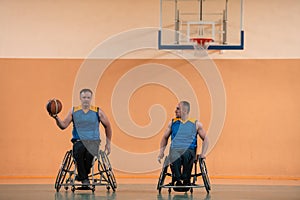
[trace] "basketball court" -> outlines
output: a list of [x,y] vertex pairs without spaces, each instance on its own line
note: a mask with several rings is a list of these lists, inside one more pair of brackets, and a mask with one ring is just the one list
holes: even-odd
[[[279,200],[284,199],[294,200],[299,199],[300,191],[299,181],[288,181],[260,180],[256,181],[250,180],[238,180],[234,181],[230,180],[212,179],[212,189],[208,195],[203,188],[194,190],[193,195],[189,192],[185,193],[171,191],[170,195],[166,189],[160,195],[156,189],[156,184],[154,179],[122,180],[121,178],[118,188],[116,192],[108,191],[103,187],[97,187],[95,192],[87,191],[79,191],[71,192],[70,190],[66,191],[63,188],[59,193],[55,192],[54,185],[51,183],[52,179],[36,180],[24,180],[8,180],[5,184],[0,184],[0,199],[19,199],[30,200],[47,199],[61,200],[86,199],[93,200],[108,199],[112,200],[125,199],[168,200],[182,199],[209,200],[215,199],[219,200],[246,199],[266,200],[269,199]],[[0,183],[5,183],[2,179]]]
[[[9,0],[0,3],[0,25],[4,28],[0,36],[0,88],[3,92],[0,102],[2,132],[0,138],[0,200],[39,200],[93,200],[108,199],[112,200],[135,199],[176,200],[180,199],[215,200],[249,199],[262,200],[300,199],[300,186],[299,87],[300,83],[299,20],[300,1],[296,0],[253,1],[249,0],[147,0],[78,1],[72,2],[64,0],[58,2]],[[47,112],[63,118],[74,105],[79,105],[78,93],[83,87],[94,91],[93,103],[105,111],[113,129],[112,150],[109,156],[101,150],[102,162],[93,168],[98,173],[95,179],[92,171],[91,190],[76,189],[76,166],[72,156],[71,128],[61,131]],[[200,171],[193,174],[192,190],[185,192],[175,192],[165,177],[171,176],[157,160],[161,138],[170,121],[174,116],[174,109],[180,99],[191,102],[191,116],[200,120],[208,134],[209,146],[204,170],[199,158]],[[103,126],[100,130],[101,141],[106,141]],[[68,154],[68,164],[64,165],[66,150]]]

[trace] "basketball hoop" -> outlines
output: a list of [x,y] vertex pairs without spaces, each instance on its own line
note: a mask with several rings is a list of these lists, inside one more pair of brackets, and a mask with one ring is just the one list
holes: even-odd
[[207,54],[207,50],[211,42],[215,41],[214,40],[210,38],[192,38],[189,40],[193,42],[194,50],[194,55],[198,57],[201,57]]

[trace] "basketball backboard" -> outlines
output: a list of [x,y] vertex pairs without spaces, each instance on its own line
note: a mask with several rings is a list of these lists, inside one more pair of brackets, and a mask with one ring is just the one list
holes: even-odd
[[158,33],[158,43],[159,49],[194,49],[193,41],[197,41],[202,38],[211,41],[208,46],[208,50],[239,50],[244,49],[243,13],[243,0],[160,0],[160,29]]

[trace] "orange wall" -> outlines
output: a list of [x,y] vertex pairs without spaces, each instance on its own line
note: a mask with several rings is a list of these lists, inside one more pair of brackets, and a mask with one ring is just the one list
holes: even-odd
[[[300,59],[260,59],[242,60],[220,59],[215,61],[224,82],[227,100],[227,109],[225,125],[218,143],[208,156],[207,163],[211,176],[220,177],[260,176],[267,177],[300,178],[299,144],[300,96],[299,92],[300,88]],[[0,86],[2,93],[0,101],[1,121],[0,147],[1,166],[0,171],[1,176],[49,176],[54,177],[66,150],[70,149],[71,128],[62,131],[57,128],[53,120],[48,115],[45,109],[45,105],[48,99],[55,97],[63,101],[63,108],[61,116],[65,116],[72,104],[72,93],[77,72],[83,60],[79,59],[0,59]],[[113,87],[118,79],[127,71],[138,65],[151,62],[159,63],[174,67],[178,71],[188,77],[190,81],[198,87],[201,110],[201,120],[207,130],[209,124],[211,110],[209,96],[204,82],[200,76],[196,76],[190,67],[182,68],[186,61],[168,59],[162,60],[125,59],[116,61],[109,66],[98,86],[96,93],[96,104],[100,105],[108,115],[113,125],[113,143],[132,152],[147,152],[159,149],[159,143],[163,130],[157,135],[148,139],[139,140],[126,136],[117,126],[112,115],[109,101]],[[153,103],[158,102],[165,107],[168,121],[172,116],[177,99],[167,88],[151,85],[142,87],[133,94],[129,104],[130,114],[137,124],[142,126],[149,122],[147,111]],[[120,177],[127,173],[116,171],[116,175]],[[156,176],[160,172],[156,171],[148,174]],[[157,160],[149,160],[149,166]]]
[[[116,0],[112,1],[106,0],[73,1],[67,0],[54,1],[18,0],[12,1],[1,1],[0,14],[0,27],[2,27],[0,34],[0,58],[85,58],[95,46],[116,34],[136,28],[153,27],[159,27],[159,17],[160,7],[159,0]],[[221,55],[217,53],[212,56],[219,58],[262,58],[266,59],[271,58],[299,58],[299,51],[300,39],[299,35],[300,1],[296,0],[276,0],[269,1],[265,0],[244,0],[244,13],[245,47],[244,51],[227,51]],[[229,3],[230,10],[233,7],[239,7],[239,0],[231,0]],[[239,25],[229,27],[230,32],[239,29]],[[215,0],[216,3],[225,4],[225,0]],[[204,2],[205,7],[208,3]],[[231,16],[236,13],[230,13]]]

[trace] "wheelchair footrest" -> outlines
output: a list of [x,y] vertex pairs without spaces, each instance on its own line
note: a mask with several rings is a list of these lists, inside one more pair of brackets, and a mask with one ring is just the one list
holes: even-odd
[[81,187],[76,187],[76,190],[93,190],[93,188],[89,186],[79,186]]
[[79,184],[61,184],[61,186],[68,187],[69,187],[69,186],[78,188],[81,187],[90,187],[91,188],[95,186],[107,186],[108,184],[107,183],[103,183],[97,182],[98,183],[93,183],[92,185],[92,183],[88,185],[84,185],[77,183]]
[[161,186],[163,188],[197,188],[204,187],[196,184],[187,185],[185,187],[184,185],[182,186],[176,186],[169,184]]

